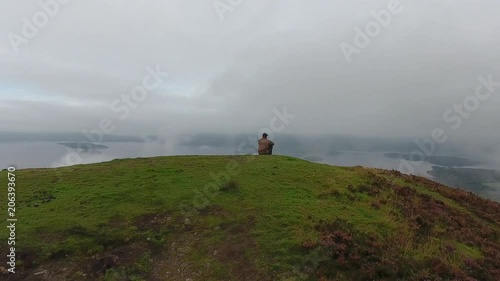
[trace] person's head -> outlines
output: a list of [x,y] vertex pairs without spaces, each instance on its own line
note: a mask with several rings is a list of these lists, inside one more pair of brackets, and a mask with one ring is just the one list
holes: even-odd
[[267,133],[263,133],[262,137],[265,139],[267,139],[268,134]]

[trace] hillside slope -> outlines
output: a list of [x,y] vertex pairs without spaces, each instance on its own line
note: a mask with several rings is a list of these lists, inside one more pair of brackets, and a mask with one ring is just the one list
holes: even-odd
[[[16,171],[16,252],[19,264],[7,280],[289,280],[496,280],[500,274],[500,204],[476,196],[461,190],[449,188],[423,178],[378,169],[335,167],[282,156],[180,156],[117,160],[110,162],[53,169],[33,169]],[[8,230],[3,227],[0,233],[2,266],[6,264]],[[7,171],[0,172],[1,186],[7,187]],[[1,188],[1,198],[6,202],[6,188]],[[0,213],[7,214],[6,204],[1,204]]]

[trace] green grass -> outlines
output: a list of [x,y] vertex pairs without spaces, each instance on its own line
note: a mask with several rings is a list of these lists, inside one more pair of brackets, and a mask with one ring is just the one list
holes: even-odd
[[[199,280],[254,280],[295,280],[297,267],[313,281],[320,278],[362,280],[374,272],[381,279],[394,273],[383,271],[384,261],[372,268],[360,268],[354,260],[343,264],[334,255],[318,262],[311,272],[303,271],[304,258],[312,253],[311,249],[328,248],[321,240],[335,229],[321,230],[318,225],[342,220],[351,226],[337,229],[354,235],[350,254],[342,253],[349,258],[371,237],[376,237],[378,245],[386,245],[391,252],[387,259],[406,258],[412,260],[401,269],[407,280],[414,278],[434,260],[444,254],[445,245],[454,245],[453,257],[441,259],[448,267],[442,272],[431,273],[445,278],[463,273],[474,277],[475,271],[463,263],[463,259],[474,259],[482,265],[487,255],[499,250],[500,228],[497,220],[492,223],[478,213],[483,201],[493,206],[492,215],[500,210],[498,203],[474,198],[476,205],[464,204],[447,187],[431,188],[424,182],[414,182],[406,176],[396,176],[382,170],[340,167],[312,163],[291,157],[221,156],[180,156],[116,160],[110,162],[53,169],[32,169],[16,171],[17,249],[19,253],[33,253],[22,263],[26,272],[54,264],[64,258],[74,261],[74,274],[67,278],[93,280],[92,273],[103,280],[118,280],[125,275],[134,280],[147,280],[149,275],[171,270],[161,262],[179,258],[195,272],[201,272]],[[118,263],[99,275],[82,265],[90,263],[89,256],[113,253],[131,245],[143,245],[145,251],[133,258],[121,258],[126,264]],[[190,249],[186,255],[178,255],[169,248],[172,243],[186,243]],[[458,231],[455,223],[446,221],[451,216],[472,224],[471,231],[465,223]],[[422,220],[432,224],[426,231],[414,225]],[[158,222],[149,218],[142,224],[140,218],[159,213]],[[409,188],[415,193],[402,196],[393,185],[401,187],[402,193]],[[6,171],[0,173],[1,185],[7,186]],[[6,241],[8,233],[4,229],[0,234],[0,241]],[[0,213],[7,214],[6,206],[1,204]],[[7,198],[6,188],[2,188],[1,198]],[[478,242],[488,236],[489,243]],[[220,255],[214,255],[214,249],[219,249]],[[439,215],[432,213],[434,206]],[[486,264],[482,269],[488,271]]]

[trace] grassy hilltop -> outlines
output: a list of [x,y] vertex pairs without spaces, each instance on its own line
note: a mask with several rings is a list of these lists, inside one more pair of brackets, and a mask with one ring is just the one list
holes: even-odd
[[[17,209],[16,248],[19,261],[14,274],[8,280],[311,280],[496,280],[500,274],[500,204],[476,196],[461,190],[449,188],[426,179],[378,169],[335,167],[282,156],[180,156],[117,160],[110,162],[53,169],[32,169],[16,171]],[[5,266],[8,231],[2,226],[0,237],[2,243],[1,266]],[[7,171],[0,173],[2,203],[6,202]],[[6,204],[1,203],[0,213],[7,217]],[[0,279],[9,276],[0,272]]]

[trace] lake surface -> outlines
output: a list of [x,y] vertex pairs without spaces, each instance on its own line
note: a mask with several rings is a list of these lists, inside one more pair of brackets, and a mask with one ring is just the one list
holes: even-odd
[[[353,151],[338,151],[338,154],[334,155],[319,155],[316,157],[324,159],[315,162],[329,164],[339,166],[361,166],[393,170],[401,170],[406,173],[407,169],[400,169],[400,161],[401,160],[387,157],[384,154],[388,152],[375,152]],[[432,166],[436,166],[428,162],[423,162],[419,165],[413,164],[415,170],[413,174],[428,177],[427,171],[432,170]],[[302,158],[310,158],[307,156],[295,155]]]
[[[0,142],[0,170],[13,165],[18,169],[31,168],[53,168],[57,167],[110,161],[114,159],[180,155],[235,155],[235,148],[230,146],[214,146],[178,145],[174,143],[159,143],[151,142],[147,143],[135,142],[107,142],[102,144],[105,146],[90,146],[86,149],[74,149],[75,146],[57,142]],[[497,180],[492,181],[488,177],[483,179],[476,176],[477,169],[500,170],[499,164],[482,164],[471,167],[460,167],[464,168],[471,168],[471,170],[452,171],[441,175],[441,177],[433,177],[427,172],[433,170],[433,166],[439,166],[423,160],[423,163],[411,162],[414,169],[413,174],[429,178],[447,185],[460,187],[496,201],[500,202],[500,191],[496,186],[500,184]],[[386,156],[387,151],[373,152],[343,150],[328,154],[317,152],[309,154],[284,153],[277,149],[275,154],[293,156],[314,162],[339,166],[359,166],[399,170],[403,172],[409,172],[406,168],[400,169],[401,159],[391,158]]]
[[[194,146],[178,145],[170,143],[110,142],[103,143],[108,149],[95,149],[94,153],[89,153],[76,150],[56,142],[0,142],[0,168],[4,169],[11,165],[21,168],[46,168],[79,164],[84,164],[108,161],[119,158],[130,158],[177,155],[229,155],[234,154],[234,148],[230,147]],[[341,166],[363,166],[398,170],[401,160],[387,157],[384,152],[338,151],[335,155],[329,155],[313,154],[309,155],[299,154],[286,154],[292,156],[309,159],[315,162]],[[413,165],[415,169],[414,174],[429,177],[427,173],[435,165],[424,161],[420,166]],[[486,168],[482,165],[477,167]],[[493,169],[498,167],[488,167]],[[278,149],[277,154],[280,154]]]
[[18,143],[0,142],[0,168],[4,169],[9,166],[13,165],[20,169],[25,168],[47,168],[63,166],[68,166],[74,164],[84,164],[102,162],[120,158],[130,158],[159,156],[180,155],[206,155],[229,154],[232,152],[228,149],[214,148],[204,146],[200,147],[177,146],[170,144],[127,142],[109,142],[103,143],[108,149],[95,149],[92,153],[86,152],[82,152],[82,149],[75,149],[63,145],[59,142],[24,142]]

